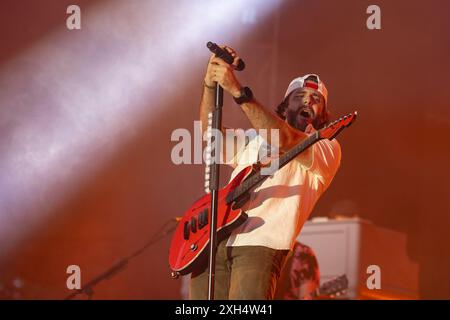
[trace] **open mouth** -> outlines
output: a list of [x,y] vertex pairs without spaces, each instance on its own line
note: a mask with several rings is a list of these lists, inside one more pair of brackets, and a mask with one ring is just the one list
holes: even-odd
[[308,108],[305,108],[301,110],[300,115],[305,118],[312,118],[313,116],[313,112],[312,110]]

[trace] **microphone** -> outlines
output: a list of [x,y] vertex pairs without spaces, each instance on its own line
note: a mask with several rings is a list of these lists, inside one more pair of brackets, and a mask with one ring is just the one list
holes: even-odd
[[[230,53],[227,50],[223,49],[216,44],[210,41],[207,44],[207,48],[219,58],[223,60],[227,63],[231,65],[233,63],[234,59]],[[241,71],[245,68],[245,64],[243,60],[239,58],[238,61],[237,65],[235,68],[236,70]]]

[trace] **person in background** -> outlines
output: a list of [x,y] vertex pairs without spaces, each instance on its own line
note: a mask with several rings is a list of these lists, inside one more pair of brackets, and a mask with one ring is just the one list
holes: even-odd
[[280,300],[307,300],[312,299],[312,294],[320,285],[320,274],[318,262],[315,253],[310,247],[298,242],[296,242],[293,249],[288,257],[287,261],[282,271],[276,290],[275,299]]

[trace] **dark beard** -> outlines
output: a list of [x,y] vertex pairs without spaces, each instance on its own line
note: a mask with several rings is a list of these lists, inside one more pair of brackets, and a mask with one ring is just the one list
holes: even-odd
[[312,124],[316,130],[317,129],[322,125],[320,115],[316,115],[311,109],[310,111],[311,117],[300,117],[300,120],[297,120],[300,113],[307,108],[306,107],[301,109],[297,112],[288,112],[286,116],[286,120],[288,124],[297,129],[303,132],[305,131],[307,126],[310,124]]
[[308,119],[303,119],[303,121],[297,121],[297,120],[296,116],[292,116],[294,117],[288,115],[287,118],[287,120],[288,124],[297,129],[303,132],[304,132],[307,126],[310,122],[305,120],[307,120]]

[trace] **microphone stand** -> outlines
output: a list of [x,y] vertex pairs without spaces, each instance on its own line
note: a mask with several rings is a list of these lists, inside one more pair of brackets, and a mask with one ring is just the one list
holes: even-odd
[[222,120],[223,92],[223,88],[216,82],[215,95],[215,109],[213,114],[212,131],[216,135],[211,135],[210,140],[214,136],[215,142],[214,157],[211,157],[212,162],[211,167],[211,178],[210,182],[211,200],[211,211],[209,244],[209,261],[208,284],[208,300],[214,300],[215,261],[217,244],[217,214],[218,192],[220,172],[219,168],[221,144],[221,136]]
[[130,261],[132,259],[139,255],[146,249],[150,246],[166,236],[176,229],[177,223],[169,229],[161,233],[168,224],[175,220],[171,219],[166,222],[156,234],[143,246],[132,254],[122,259],[116,263],[104,272],[100,274],[87,283],[81,288],[76,290],[72,293],[64,298],[64,300],[70,300],[79,294],[83,293],[87,295],[89,301],[91,300],[94,294],[93,287],[100,282],[106,279],[110,278],[117,273],[125,268],[125,267]]
[[[222,133],[222,117],[223,95],[223,88],[216,82],[215,95],[215,109],[213,113],[212,130],[213,128],[215,142],[214,157],[209,157],[212,158],[210,181],[211,205],[209,245],[209,262],[208,285],[208,300],[214,300],[215,261],[217,245],[217,213],[218,197],[219,179],[220,175],[219,168],[220,157],[222,146],[221,147]],[[221,48],[212,42],[208,42],[207,45],[208,49],[220,58],[229,64],[233,64],[234,58],[229,52]],[[235,69],[239,71],[245,69],[245,64],[240,58]],[[212,142],[212,134],[209,141]]]

